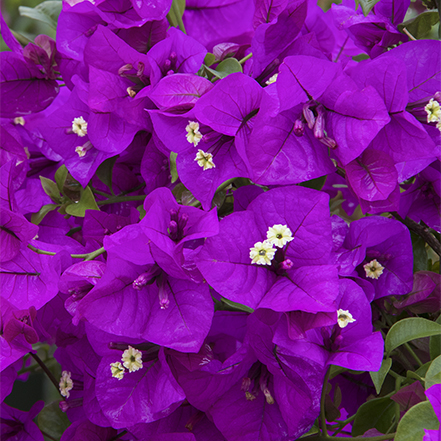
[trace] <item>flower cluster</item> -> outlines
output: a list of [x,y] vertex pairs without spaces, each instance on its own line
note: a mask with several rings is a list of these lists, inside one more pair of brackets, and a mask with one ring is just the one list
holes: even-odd
[[[67,0],[59,14],[56,41],[42,35],[23,47],[1,18],[1,35],[11,51],[2,54],[0,271],[2,400],[11,392],[14,381],[36,365],[24,368],[29,353],[44,366],[36,353],[40,343],[52,345],[62,373],[59,382],[60,406],[71,422],[60,440],[123,440],[254,441],[293,440],[318,430],[339,432],[344,428],[331,423],[356,413],[349,386],[336,384],[338,372],[378,372],[392,353],[381,332],[394,315],[411,305],[427,314],[436,313],[440,281],[435,272],[440,209],[441,43],[435,40],[411,41],[400,30],[410,0],[381,0],[372,11],[356,11],[349,0],[324,12],[311,1],[275,2],[245,0],[204,2],[189,0],[183,13],[177,1],[98,0],[93,2]],[[42,407],[37,403],[27,414],[2,404],[2,432],[42,441],[43,435],[32,420]],[[425,252],[424,266],[415,258]],[[368,376],[366,390],[375,390]]]

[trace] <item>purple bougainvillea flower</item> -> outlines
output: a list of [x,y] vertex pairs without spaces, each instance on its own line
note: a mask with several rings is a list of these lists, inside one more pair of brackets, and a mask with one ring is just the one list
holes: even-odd
[[58,280],[61,269],[59,256],[50,256],[38,254],[26,248],[19,251],[15,258],[7,262],[2,262],[0,271],[1,277],[1,296],[6,299],[18,308],[28,308],[32,306],[39,309],[56,295],[58,291]]
[[127,370],[121,380],[112,376],[111,363],[120,362],[122,353],[115,350],[115,354],[103,357],[98,368],[96,376],[96,391],[98,401],[106,417],[111,421],[112,427],[123,428],[139,423],[148,423],[164,417],[174,411],[186,397],[171,373],[164,356],[163,349],[158,348],[154,351],[143,352],[141,347],[142,361],[141,366],[131,372]]
[[354,275],[353,270],[363,279],[367,280],[375,287],[375,298],[391,295],[403,295],[409,293],[412,288],[412,273],[413,263],[412,246],[408,229],[402,224],[396,220],[373,216],[352,222],[340,253],[339,262],[341,275]]
[[239,41],[250,44],[251,34],[253,28],[252,24],[254,8],[254,1],[250,0],[217,0],[208,2],[205,0],[188,0],[183,18],[184,24],[188,34],[202,44],[210,51],[218,43]]
[[405,308],[416,314],[420,314],[427,313],[441,309],[441,292],[440,288],[441,284],[441,275],[430,271],[417,271],[414,275],[412,292],[404,297],[399,298],[393,302],[393,306],[399,310],[403,310]]
[[439,214],[441,210],[440,171],[440,162],[436,161],[420,173],[413,184],[411,184],[401,196],[399,214],[403,217],[407,216],[418,222],[422,221],[437,231],[441,233],[441,223]]
[[0,262],[5,262],[11,260],[17,256],[21,247],[24,246],[38,234],[38,226],[31,223],[22,215],[8,210],[2,206],[0,209],[0,233],[1,251]]
[[383,357],[383,339],[380,332],[373,333],[370,305],[363,290],[351,280],[344,279],[340,281],[340,295],[337,301],[338,315],[338,324],[311,330],[306,332],[306,338],[293,340],[288,337],[286,326],[279,326],[273,340],[274,343],[288,350],[292,353],[301,353],[305,357],[324,366],[331,364],[341,366],[349,369],[360,370],[376,371],[380,368]]
[[[229,215],[221,221],[219,235],[208,239],[198,257],[197,265],[206,280],[223,296],[233,301],[244,304],[252,308],[261,307],[271,308],[280,311],[302,310],[308,312],[331,311],[335,309],[333,302],[337,294],[336,268],[328,264],[332,243],[327,197],[316,191],[299,187],[285,187],[278,189],[274,189],[259,196],[248,206],[247,210]],[[287,226],[294,239],[279,249],[271,248],[273,255],[266,264],[254,264],[250,255],[250,250],[267,239],[267,231],[275,225]]]
[[[425,393],[432,406],[436,416],[441,424],[441,384],[436,384],[427,389]],[[432,430],[424,429],[426,435],[423,437],[423,441],[437,441],[439,438],[439,429]]]
[[149,93],[149,97],[161,111],[174,112],[178,112],[186,111],[192,108],[199,98],[212,88],[212,83],[206,79],[192,74],[172,74],[164,77],[159,82]]
[[161,78],[172,73],[195,73],[199,70],[207,52],[205,48],[197,41],[174,28],[168,29],[168,37],[158,43],[149,51],[148,56],[152,68],[151,79],[151,84],[155,85],[159,82]]
[[185,279],[190,278],[201,280],[198,276],[195,264],[186,259],[186,252],[203,244],[203,238],[215,236],[219,230],[216,208],[207,213],[196,208],[178,205],[171,191],[165,188],[159,188],[149,194],[144,203],[145,215],[140,224],[141,229],[148,238],[149,248],[154,259],[162,269],[172,276]]
[[11,407],[4,403],[1,404],[1,413],[2,417],[0,425],[0,432],[3,439],[13,439],[19,441],[44,441],[43,435],[37,425],[32,421],[39,413],[44,408],[44,401],[37,401],[27,413]]
[[213,305],[207,284],[198,284],[185,280],[179,280],[168,276],[156,265],[135,265],[110,255],[107,270],[99,282],[79,303],[77,307],[76,320],[84,318],[97,328],[112,334],[147,340],[157,344],[188,352],[198,351],[209,329],[213,312]]

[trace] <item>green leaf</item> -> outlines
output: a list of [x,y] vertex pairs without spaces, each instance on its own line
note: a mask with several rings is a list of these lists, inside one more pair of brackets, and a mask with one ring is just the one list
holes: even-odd
[[392,360],[391,358],[387,358],[383,360],[383,361],[379,371],[375,372],[369,372],[372,380],[374,384],[376,391],[377,394],[381,393],[380,392],[385,379],[392,365]]
[[31,222],[36,225],[39,225],[45,216],[50,212],[56,209],[59,206],[56,204],[47,204],[43,206],[42,206],[38,212],[31,215]]
[[[431,360],[433,360],[440,355],[441,355],[441,335],[437,335],[430,337],[429,348],[430,346],[430,354]],[[441,314],[436,321],[436,323],[441,324]]]
[[389,355],[392,350],[403,344],[412,340],[441,334],[441,325],[426,319],[417,317],[412,317],[401,320],[395,323],[390,329],[386,337],[385,346],[386,353]]
[[215,63],[216,57],[214,55],[214,54],[208,52],[205,57],[204,59],[204,63],[206,66],[210,66]]
[[68,170],[64,164],[59,168],[58,168],[55,174],[55,180],[60,193],[63,193],[63,187],[68,174]]
[[226,59],[217,65],[216,72],[217,72],[223,75],[222,77],[226,77],[228,75],[232,73],[239,72],[243,72],[242,67],[238,61],[234,58],[228,58]]
[[62,1],[55,1],[49,0],[45,1],[34,8],[23,6],[19,6],[19,12],[21,16],[25,16],[45,23],[51,27],[55,30],[57,26],[58,17],[62,9]]
[[435,384],[441,384],[441,355],[440,355],[432,362],[426,374],[425,379],[425,388],[426,390]]
[[253,313],[254,311],[253,309],[239,303],[234,302],[222,297],[221,301],[227,305],[232,307],[238,310],[250,313]]
[[138,220],[142,220],[146,214],[146,210],[144,209],[143,205],[139,205],[137,208],[137,210],[138,210],[140,214],[140,219]]
[[432,406],[428,400],[417,404],[407,411],[399,422],[394,440],[395,441],[411,441],[422,440],[425,434],[424,429],[435,430],[439,428],[439,423]]
[[39,429],[43,431],[49,435],[53,438],[60,439],[66,430],[71,424],[65,412],[61,411],[59,405],[59,401],[55,401],[45,406],[41,411],[38,416],[38,425]]
[[300,183],[297,185],[301,186],[317,190],[321,190],[326,181],[327,175],[321,177],[312,179],[311,180]]
[[40,176],[40,178],[41,184],[45,193],[55,202],[59,203],[61,198],[60,197],[60,192],[58,189],[57,184],[53,181],[49,179],[42,176]]
[[424,271],[428,270],[428,257],[424,239],[417,235],[411,232],[411,236],[413,251],[414,264],[413,269],[414,273],[418,271]]
[[170,166],[171,182],[172,184],[176,182],[177,181],[179,177],[178,174],[176,164],[177,153],[173,152],[171,152],[170,155]]
[[66,213],[76,217],[85,217],[85,211],[89,209],[90,210],[99,210],[97,205],[93,194],[90,188],[86,187],[82,192],[80,200],[76,203],[71,204],[66,207]]
[[119,155],[106,159],[103,163],[102,162],[96,171],[96,175],[100,180],[103,184],[107,186],[113,195],[114,195],[112,188],[112,178],[113,168],[116,161]]
[[352,436],[363,435],[368,429],[375,428],[382,433],[385,433],[391,426],[393,418],[395,414],[395,402],[386,397],[387,398],[379,398],[371,400],[363,404],[358,410],[354,422],[352,430]]
[[430,33],[433,26],[439,22],[439,16],[438,11],[434,10],[435,11],[426,11],[420,14],[416,17],[406,21],[398,25],[398,29],[401,33],[405,27],[409,33],[417,39],[424,39],[429,36],[429,32]]
[[359,0],[359,4],[360,4],[364,15],[367,16],[373,8],[380,0]]
[[[177,17],[175,11],[177,10],[172,7],[167,15],[167,19],[170,25],[174,27],[180,26],[179,25],[179,21]],[[181,20],[184,13],[185,12],[186,2],[185,0],[173,0],[173,2],[177,4],[178,8],[177,9],[178,10],[180,14]]]

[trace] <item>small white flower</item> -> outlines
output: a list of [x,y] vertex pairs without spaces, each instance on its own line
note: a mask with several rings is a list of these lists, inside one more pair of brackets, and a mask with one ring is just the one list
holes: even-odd
[[92,145],[90,141],[87,141],[84,145],[80,146],[78,146],[75,148],[75,152],[79,155],[80,159],[84,158],[88,150],[92,149]]
[[186,136],[187,140],[189,143],[193,143],[196,148],[198,144],[201,140],[203,136],[200,132],[199,129],[199,123],[194,121],[189,121],[188,125],[186,127],[187,134]]
[[338,317],[338,324],[340,328],[344,328],[350,323],[352,323],[356,321],[348,310],[344,310],[340,309],[337,311]]
[[63,371],[60,380],[59,385],[59,389],[62,396],[69,399],[70,393],[69,391],[73,389],[73,382],[71,378],[71,372],[65,371]]
[[275,74],[268,79],[265,83],[268,85],[275,83],[278,77],[278,73]]
[[15,117],[13,121],[14,121],[14,124],[19,125],[25,126],[23,125],[25,125],[25,121],[23,117],[19,116],[20,117]]
[[212,154],[204,152],[203,150],[199,149],[195,159],[200,167],[204,167],[203,168],[204,171],[208,169],[214,168],[216,167],[212,159],[213,158]]
[[252,264],[265,265],[271,265],[271,262],[274,257],[276,250],[273,246],[269,241],[265,240],[264,242],[256,242],[252,248],[250,248],[250,253],[249,255],[252,261]]
[[125,371],[125,369],[120,362],[114,362],[116,363],[111,363],[110,365],[112,376],[112,377],[116,378],[119,380],[123,379]]
[[366,273],[366,277],[368,277],[374,279],[378,279],[383,272],[384,268],[376,259],[375,259],[370,262],[364,265],[363,267]]
[[133,88],[133,86],[132,88],[131,86],[126,89],[129,96],[133,98],[134,97],[135,97],[137,93],[136,92]]
[[277,247],[281,248],[287,243],[293,240],[292,231],[285,225],[280,224],[276,224],[269,228],[267,232],[267,238],[268,242],[269,242]]
[[128,369],[129,372],[134,372],[142,368],[143,367],[142,358],[142,352],[130,346],[124,352],[122,356],[123,366]]
[[429,102],[425,107],[425,110],[427,114],[427,121],[428,123],[441,121],[441,109],[440,105],[437,101],[432,98]]
[[83,137],[87,135],[87,128],[88,124],[87,123],[81,115],[80,117],[74,118],[73,122],[72,123],[72,132],[76,134],[80,137]]

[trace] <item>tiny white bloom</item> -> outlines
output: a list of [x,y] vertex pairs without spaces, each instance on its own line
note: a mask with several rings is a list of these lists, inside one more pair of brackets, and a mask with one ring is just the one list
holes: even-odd
[[350,323],[352,323],[356,321],[348,310],[344,310],[340,309],[337,311],[338,317],[338,323],[339,327],[344,328]]
[[252,248],[250,248],[250,252],[249,256],[252,260],[252,264],[265,265],[271,265],[271,262],[274,257],[276,250],[273,246],[273,244],[266,240],[263,242],[256,242]]
[[132,88],[131,86],[126,89],[129,96],[133,98],[134,97],[135,97],[137,93],[136,92],[133,88],[133,86]]
[[285,225],[280,224],[276,224],[269,228],[267,232],[267,238],[269,242],[277,247],[281,248],[287,243],[293,240],[292,231]]
[[364,265],[363,267],[366,273],[366,277],[368,277],[374,279],[378,279],[381,274],[383,273],[384,267],[375,259],[370,262]]
[[201,140],[203,136],[200,132],[199,129],[199,123],[194,121],[189,121],[188,125],[186,127],[187,134],[186,136],[187,140],[189,143],[193,143],[195,147],[196,147]]
[[83,137],[87,135],[87,128],[88,124],[87,123],[81,115],[80,117],[74,118],[73,122],[72,123],[72,132],[76,134],[81,137]]
[[124,352],[122,356],[123,366],[128,369],[129,372],[134,372],[142,368],[143,367],[142,358],[142,352],[130,346]]
[[73,389],[73,382],[71,378],[71,372],[67,371],[63,371],[60,380],[59,385],[59,389],[62,396],[69,399],[70,393],[69,391]]
[[268,85],[272,84],[276,81],[278,77],[278,73],[275,74],[268,79],[265,83]]
[[75,152],[80,156],[78,157],[82,158],[86,155],[87,151],[83,146],[78,146],[75,148]]
[[116,378],[119,380],[123,379],[125,371],[125,369],[120,362],[114,362],[116,363],[111,363],[110,365],[112,376],[112,377]]
[[19,116],[20,117],[15,117],[13,121],[14,121],[14,124],[19,125],[25,126],[23,125],[25,125],[25,121],[23,117]]
[[425,107],[425,110],[427,114],[427,121],[428,123],[441,121],[441,109],[440,105],[437,101],[432,98],[429,102]]
[[204,171],[208,169],[215,168],[215,165],[212,159],[213,158],[212,154],[204,152],[203,150],[199,149],[195,159],[195,160],[201,168],[202,166]]

